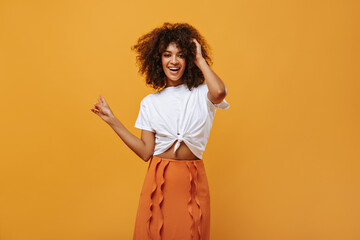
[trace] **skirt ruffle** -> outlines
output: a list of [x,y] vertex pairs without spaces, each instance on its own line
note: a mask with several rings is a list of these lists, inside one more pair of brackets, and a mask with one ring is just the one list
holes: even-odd
[[141,192],[136,218],[133,240],[209,240],[210,230],[210,199],[209,188],[203,160],[178,160],[162,158],[153,155],[150,161],[148,169]]

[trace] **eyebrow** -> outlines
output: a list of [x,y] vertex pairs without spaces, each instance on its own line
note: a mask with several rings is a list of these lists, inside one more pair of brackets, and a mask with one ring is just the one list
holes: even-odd
[[[171,51],[165,50],[165,52],[173,53]],[[179,51],[178,53],[183,53],[183,51]]]

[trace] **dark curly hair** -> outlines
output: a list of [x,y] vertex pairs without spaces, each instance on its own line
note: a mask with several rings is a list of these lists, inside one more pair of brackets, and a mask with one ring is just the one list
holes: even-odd
[[205,81],[204,77],[201,70],[194,63],[196,56],[196,46],[192,39],[195,38],[200,43],[202,55],[208,65],[213,65],[209,53],[211,49],[201,34],[192,26],[186,23],[175,23],[173,24],[166,22],[162,26],[154,29],[150,32],[141,36],[135,45],[130,48],[137,53],[136,61],[139,66],[139,73],[146,76],[146,84],[157,90],[166,87],[166,76],[162,67],[162,54],[166,49],[170,43],[174,42],[178,48],[182,49],[186,63],[186,67],[183,74],[182,79],[190,90],[194,87],[197,87]]

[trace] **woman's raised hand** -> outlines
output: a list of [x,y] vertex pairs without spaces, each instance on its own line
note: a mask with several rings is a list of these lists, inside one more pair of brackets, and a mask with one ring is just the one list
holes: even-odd
[[195,63],[199,68],[200,62],[200,61],[204,60],[203,56],[202,55],[201,46],[199,42],[194,38],[193,37],[192,42],[195,43],[196,47],[196,56]]
[[98,99],[99,103],[94,103],[95,109],[91,109],[91,111],[98,115],[100,117],[106,122],[109,123],[114,117],[114,115],[106,101],[104,97],[100,94],[100,96]]

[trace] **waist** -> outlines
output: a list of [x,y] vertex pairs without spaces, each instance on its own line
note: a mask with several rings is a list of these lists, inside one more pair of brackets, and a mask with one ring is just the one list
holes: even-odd
[[175,152],[175,148],[176,142],[174,142],[172,146],[166,150],[158,149],[155,146],[154,156],[158,156],[158,157],[166,159],[181,160],[196,160],[201,159],[201,156],[196,156],[183,141],[179,143],[181,144]]
[[152,158],[159,161],[163,160],[170,161],[178,162],[187,161],[195,161],[199,162],[200,161],[204,161],[201,159],[178,159],[166,158],[155,155],[153,155]]

